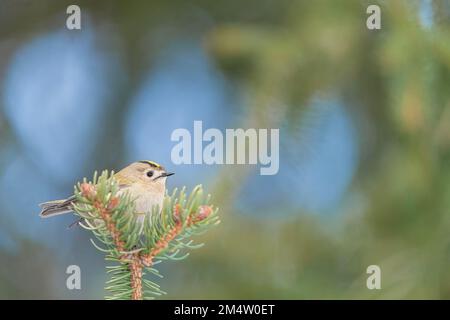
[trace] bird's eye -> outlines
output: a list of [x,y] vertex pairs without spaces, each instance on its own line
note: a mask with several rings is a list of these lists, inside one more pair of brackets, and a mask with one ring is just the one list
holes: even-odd
[[152,171],[148,171],[147,174],[148,177],[152,177],[154,174],[154,172]]

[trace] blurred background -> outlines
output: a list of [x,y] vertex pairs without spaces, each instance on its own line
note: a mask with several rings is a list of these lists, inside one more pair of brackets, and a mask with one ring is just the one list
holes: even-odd
[[[450,0],[338,1],[328,0],[310,1],[275,0],[224,1],[62,1],[0,0],[0,299],[103,299],[106,278],[104,257],[89,243],[90,234],[82,228],[67,228],[76,218],[69,215],[43,220],[38,217],[40,202],[72,195],[74,184],[84,177],[92,177],[94,170],[111,169],[118,170],[135,160],[151,158],[177,173],[168,182],[168,189],[202,183],[220,210],[222,224],[196,240],[207,244],[184,261],[161,264],[160,270],[166,277],[159,281],[168,295],[163,298],[204,299],[413,299],[450,299]],[[193,120],[202,120],[204,128],[280,128],[280,170],[276,176],[259,176],[259,166],[174,165],[170,158],[172,131],[177,128],[193,129]],[[81,6],[82,30],[66,29],[67,8],[71,3]],[[80,265],[82,290],[66,290],[67,265]],[[381,30],[366,29],[367,6],[375,3],[381,7]],[[381,269],[381,290],[367,290],[367,266],[378,265]]]

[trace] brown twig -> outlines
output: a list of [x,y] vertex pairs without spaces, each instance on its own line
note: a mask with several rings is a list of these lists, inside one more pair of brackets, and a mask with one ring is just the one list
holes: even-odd
[[[122,254],[120,258],[121,261],[128,264],[131,273],[130,284],[132,289],[131,300],[142,300],[143,294],[142,287],[143,266],[149,267],[153,265],[153,261],[155,257],[168,247],[170,242],[174,240],[182,231],[184,226],[188,227],[207,218],[212,212],[211,206],[200,206],[197,212],[193,212],[188,215],[184,224],[181,218],[182,209],[180,204],[176,204],[173,211],[174,215],[175,226],[157,241],[154,247],[150,249],[149,253],[145,254],[138,250],[130,254]],[[93,200],[95,208],[104,222],[107,229],[108,230],[119,253],[125,252],[125,243],[121,238],[120,232],[116,226],[114,221],[111,216],[114,209],[118,206],[120,199],[117,197],[112,198],[106,207],[102,203],[100,199],[97,200],[95,186],[86,182],[81,185],[81,193],[87,198]]]
[[182,229],[183,225],[180,218],[181,208],[178,203],[174,208],[174,214],[176,223],[174,227],[168,231],[169,232],[159,240],[155,244],[154,248],[150,249],[149,254],[141,254],[141,260],[143,264],[147,267],[153,266],[153,259],[162,251],[168,247],[170,241],[172,241],[179,234]]
[[[141,254],[141,261],[146,267],[150,267],[153,263],[153,259],[161,252],[168,247],[170,242],[176,238],[181,232],[183,229],[184,225],[181,220],[181,204],[176,204],[174,208],[174,214],[175,226],[171,229],[161,239],[157,241],[155,245],[148,254]],[[198,212],[193,212],[189,214],[186,218],[185,226],[189,227],[193,224],[203,220],[211,214],[212,210],[211,206],[200,206]]]
[[[125,242],[121,239],[121,235],[114,222],[111,216],[112,211],[119,203],[120,200],[117,196],[111,199],[106,207],[102,203],[99,199],[96,199],[96,194],[95,187],[90,184],[84,183],[81,185],[81,189],[83,196],[94,200],[94,207],[97,211],[104,222],[106,227],[110,234],[117,249],[120,253],[125,251]],[[132,254],[131,259],[131,263],[130,260],[129,255],[122,255],[120,258],[123,263],[128,263],[131,274],[130,284],[131,284],[132,291],[131,300],[142,300],[142,263],[139,257],[139,253],[137,252]]]
[[139,253],[134,253],[133,256],[129,266],[131,273],[131,280],[130,278],[132,291],[131,299],[134,300],[142,300],[142,276],[143,264],[139,255]]

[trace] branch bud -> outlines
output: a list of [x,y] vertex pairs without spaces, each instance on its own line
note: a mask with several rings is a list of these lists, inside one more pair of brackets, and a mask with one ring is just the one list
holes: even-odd
[[83,196],[91,200],[95,198],[96,194],[96,192],[95,188],[92,184],[88,183],[82,183],[80,187],[81,193]]
[[205,219],[211,214],[213,210],[211,206],[207,205],[203,205],[199,207],[197,213],[196,212],[195,222],[197,222],[201,221]]

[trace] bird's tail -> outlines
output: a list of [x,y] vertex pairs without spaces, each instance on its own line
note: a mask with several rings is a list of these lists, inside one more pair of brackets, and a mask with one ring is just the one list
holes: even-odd
[[40,204],[41,209],[40,216],[40,217],[45,218],[51,217],[53,216],[71,212],[73,211],[72,207],[72,203],[74,200],[73,196],[71,198],[64,200],[59,200],[51,201]]

